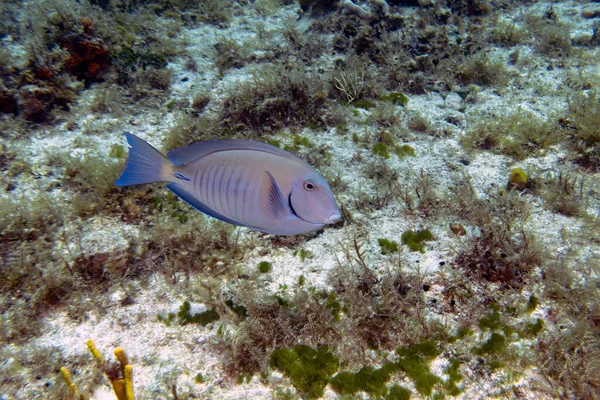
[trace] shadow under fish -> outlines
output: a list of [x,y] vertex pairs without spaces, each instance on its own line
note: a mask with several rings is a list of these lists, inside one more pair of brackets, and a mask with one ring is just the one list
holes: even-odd
[[200,142],[181,148],[172,150],[165,156],[142,139],[130,133],[125,133],[130,149],[125,170],[115,183],[118,187],[168,181],[167,187],[182,199],[201,212],[229,223],[276,235],[293,235],[308,232],[338,221],[341,216],[331,189],[326,180],[307,163],[293,154],[268,144],[246,140],[219,140]]

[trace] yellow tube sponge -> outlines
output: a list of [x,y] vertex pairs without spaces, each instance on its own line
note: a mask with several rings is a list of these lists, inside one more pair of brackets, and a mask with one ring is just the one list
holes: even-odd
[[81,394],[76,385],[72,380],[71,374],[65,366],[59,368],[65,382],[69,388],[69,400],[88,400],[88,396]]
[[111,383],[116,396],[118,400],[127,400],[126,389],[126,383],[124,379],[111,379]]
[[120,363],[122,368],[126,368],[124,367],[129,364],[128,359],[125,352],[123,348],[119,347],[114,350],[114,354]]
[[124,368],[125,384],[126,396],[126,400],[134,400],[133,386],[132,375],[132,369],[133,369],[131,365],[126,365]]
[[73,384],[72,379],[70,373],[66,367],[64,366],[60,368],[60,371],[66,384],[70,387]]
[[92,341],[91,339],[87,341],[87,346],[89,350],[93,356],[100,364],[104,364],[104,360],[101,354],[94,344],[93,339]]

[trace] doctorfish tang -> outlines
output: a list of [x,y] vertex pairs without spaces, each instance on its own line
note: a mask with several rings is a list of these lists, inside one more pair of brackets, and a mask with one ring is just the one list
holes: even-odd
[[168,181],[167,187],[182,199],[205,214],[229,223],[276,235],[292,235],[311,231],[340,220],[340,213],[330,187],[324,178],[303,160],[288,152],[267,144],[248,140],[216,140],[195,143],[182,148],[171,150],[166,157],[142,139],[130,133],[125,133],[130,148],[126,168],[115,184],[119,186],[125,186]]

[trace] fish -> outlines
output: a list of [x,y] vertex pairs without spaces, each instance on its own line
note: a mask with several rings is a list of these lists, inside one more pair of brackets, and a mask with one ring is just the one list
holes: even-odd
[[126,131],[125,136],[130,147],[125,168],[115,185],[120,186],[139,185],[167,181],[166,187],[194,208],[210,216],[233,225],[242,226],[272,235],[296,235],[316,230],[340,220],[341,215],[333,193],[328,183],[316,170],[303,160],[291,153],[268,144],[250,140],[213,140],[194,143],[187,146],[169,151],[166,156],[142,139]]

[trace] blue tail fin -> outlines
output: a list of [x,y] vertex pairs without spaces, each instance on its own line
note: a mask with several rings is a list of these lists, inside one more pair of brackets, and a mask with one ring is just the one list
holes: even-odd
[[171,163],[167,158],[145,141],[130,133],[124,132],[130,147],[126,167],[119,179],[114,184],[118,186],[125,186],[151,183],[164,180],[161,176],[161,172],[166,163]]

